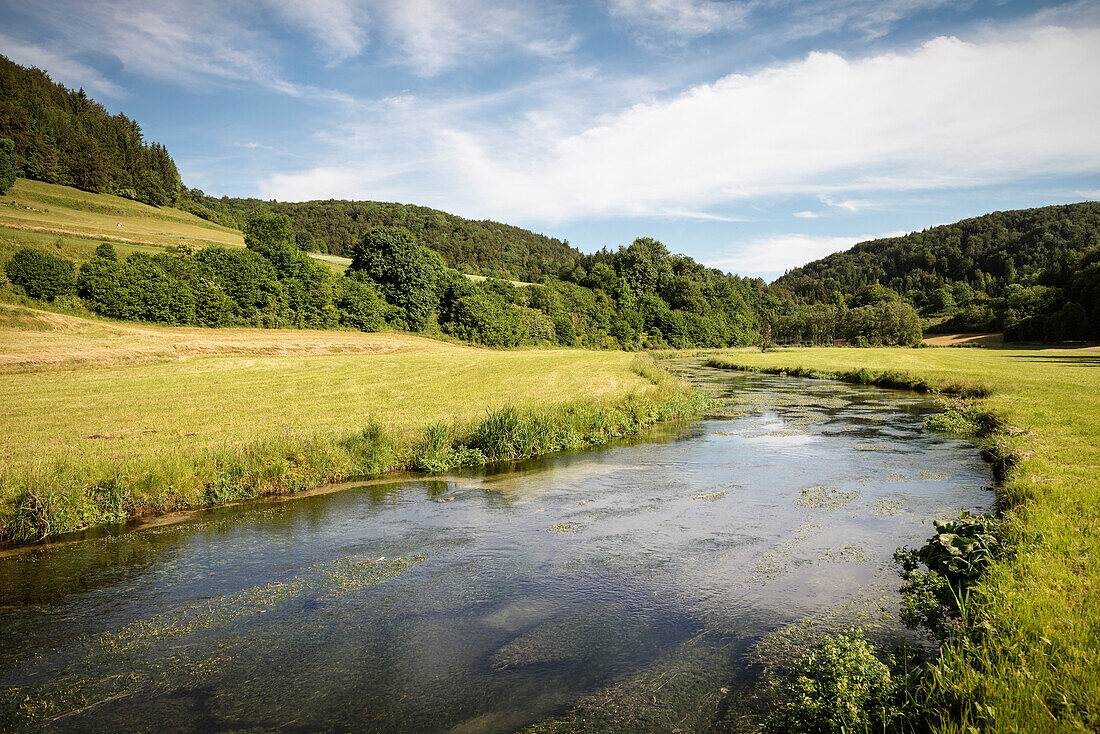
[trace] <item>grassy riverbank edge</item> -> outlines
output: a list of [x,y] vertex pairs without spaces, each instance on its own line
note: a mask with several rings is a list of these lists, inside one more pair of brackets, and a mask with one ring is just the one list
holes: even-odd
[[[1014,387],[1011,380],[961,379],[936,375],[937,367],[897,369],[885,365],[894,360],[856,350],[832,350],[828,357],[815,350],[788,350],[772,353],[708,358],[708,367],[835,380],[919,391],[944,396],[947,410],[962,406],[982,425],[985,457],[993,462],[1004,550],[969,591],[958,632],[944,645],[923,680],[921,709],[926,722],[910,722],[912,729],[948,732],[1095,731],[1100,724],[1100,669],[1094,657],[1100,630],[1096,601],[1100,593],[1100,547],[1095,500],[1100,479],[1093,471],[1098,454],[1094,432],[1075,436],[1076,464],[1066,466],[1055,447],[1073,435],[1073,421],[1040,422],[1050,409],[1062,414],[1089,408],[1067,393],[1059,404],[1035,407],[1046,396],[1028,396],[1029,386]],[[824,361],[852,363],[825,366]]]
[[656,423],[701,415],[708,401],[701,394],[645,356],[633,362],[631,370],[651,383],[651,389],[633,392],[618,400],[583,400],[542,407],[506,406],[488,410],[481,419],[441,421],[425,426],[417,438],[406,438],[371,419],[357,432],[284,433],[242,445],[203,451],[166,451],[114,461],[100,460],[77,462],[48,458],[27,469],[0,468],[0,495],[8,499],[0,507],[0,545],[28,543],[109,524],[181,510],[202,509],[271,495],[288,495],[332,483],[402,471],[437,473],[451,468],[522,459],[562,451],[602,445],[619,438],[634,436]]

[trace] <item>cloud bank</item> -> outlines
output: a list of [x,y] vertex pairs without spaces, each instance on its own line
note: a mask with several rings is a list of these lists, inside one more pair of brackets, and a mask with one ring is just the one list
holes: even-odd
[[461,117],[435,115],[430,106],[412,104],[404,117],[394,108],[367,123],[376,136],[381,129],[399,155],[357,147],[353,132],[336,143],[342,163],[270,177],[263,195],[296,200],[333,195],[334,180],[340,196],[416,198],[416,193],[374,173],[394,169],[397,156],[404,172],[419,170],[432,186],[449,206],[466,213],[514,220],[560,222],[585,217],[651,215],[680,210],[695,212],[766,195],[811,195],[840,210],[854,211],[867,203],[850,193],[976,186],[1048,175],[1100,171],[1100,84],[1090,70],[1100,69],[1100,30],[1093,28],[1036,27],[1005,36],[966,41],[953,37],[938,37],[910,50],[851,59],[834,53],[811,53],[801,60],[725,77],[664,99],[623,109],[571,134],[535,135],[528,130],[469,124]]

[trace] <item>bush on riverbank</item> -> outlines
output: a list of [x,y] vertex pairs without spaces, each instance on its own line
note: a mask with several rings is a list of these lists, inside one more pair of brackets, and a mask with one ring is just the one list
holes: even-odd
[[909,659],[905,654],[889,658],[890,666],[879,660],[872,645],[866,641],[861,631],[855,629],[832,637],[826,637],[800,661],[793,676],[786,686],[786,701],[766,720],[764,731],[768,734],[870,734],[874,732],[897,731],[907,712],[908,700],[905,694],[906,677],[902,672]]

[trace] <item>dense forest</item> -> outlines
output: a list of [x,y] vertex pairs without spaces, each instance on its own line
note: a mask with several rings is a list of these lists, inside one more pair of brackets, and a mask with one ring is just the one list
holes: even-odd
[[1009,340],[1057,342],[1100,339],[1100,202],[1083,203],[995,213],[898,237],[869,241],[794,270],[777,280],[774,285],[808,304],[850,303],[875,291],[906,299],[926,318],[938,320],[935,331],[1004,331]]
[[[154,256],[138,252],[121,261],[109,244],[100,245],[94,258],[77,269],[72,261],[28,247],[16,252],[4,267],[7,279],[17,290],[34,299],[69,302],[113,318],[215,327],[230,326],[379,329],[383,326],[431,334],[446,334],[465,341],[500,347],[534,344],[619,349],[741,346],[769,341],[773,321],[792,318],[798,307],[770,293],[763,281],[743,279],[704,267],[687,257],[670,255],[661,243],[643,237],[629,246],[585,257],[563,278],[544,276],[540,283],[520,287],[500,278],[476,282],[444,266],[442,258],[405,228],[377,227],[367,232],[351,249],[352,261],[344,274],[337,275],[298,249],[291,219],[287,216],[256,209],[244,225],[246,249],[211,247],[195,251],[183,246]],[[820,343],[838,336],[859,343],[916,344],[921,335],[915,310],[898,300],[833,311],[829,322],[816,322],[807,340]]]
[[139,124],[122,114],[110,115],[102,105],[89,98],[83,89],[74,91],[54,82],[42,70],[20,66],[0,55],[0,138],[13,142],[15,174],[26,178],[71,186],[88,191],[114,194],[158,206],[172,205],[178,202],[181,183],[177,168],[163,145],[145,142]]
[[447,266],[471,274],[531,282],[572,267],[581,254],[565,242],[513,226],[491,221],[473,221],[427,207],[395,203],[329,200],[294,203],[223,197],[219,199],[207,196],[199,189],[184,189],[179,206],[185,210],[225,226],[242,227],[251,211],[266,210],[291,217],[300,249],[350,257],[352,249],[369,230],[379,227],[401,227],[410,231],[420,243],[439,253]]

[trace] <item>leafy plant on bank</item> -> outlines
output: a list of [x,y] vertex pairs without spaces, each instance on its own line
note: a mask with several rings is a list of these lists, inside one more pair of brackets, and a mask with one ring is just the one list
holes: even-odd
[[920,549],[901,548],[894,555],[904,582],[901,590],[903,597],[901,619],[909,628],[924,630],[942,642],[954,636],[963,614],[970,586],[996,557],[1001,547],[998,537],[1002,522],[993,515],[964,513],[956,519],[945,521],[934,521],[935,533]]
[[907,694],[913,659],[912,650],[904,647],[881,662],[872,646],[857,628],[835,636],[825,638],[801,660],[786,687],[786,700],[765,722],[764,731],[770,734],[869,734],[873,732],[906,731],[905,725],[914,703]]

